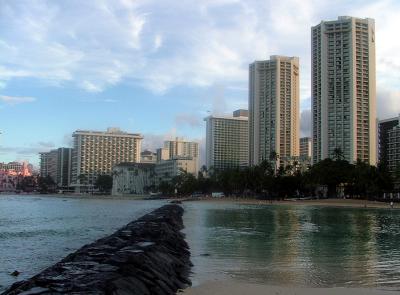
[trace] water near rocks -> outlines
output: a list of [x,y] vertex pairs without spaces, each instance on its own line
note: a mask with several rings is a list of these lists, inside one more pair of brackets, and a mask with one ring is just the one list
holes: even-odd
[[[319,207],[305,206],[266,206],[219,203],[184,202],[184,224],[194,263],[192,280],[195,285],[205,281],[228,277],[234,280],[275,285],[290,285],[314,287],[371,287],[390,290],[400,290],[400,210]],[[84,245],[109,234],[131,221],[162,205],[162,201],[140,201],[112,199],[87,199],[57,198],[37,196],[0,196],[0,282],[0,291],[15,281],[30,277]],[[18,277],[9,276],[15,270],[22,271]]]
[[[97,239],[108,235],[130,222],[162,205],[165,201],[141,201],[122,199],[110,199],[64,198],[47,196],[10,196],[0,195],[0,292],[13,283],[32,276],[53,264],[84,245]],[[16,277],[10,275],[15,270],[21,271],[20,275]]]

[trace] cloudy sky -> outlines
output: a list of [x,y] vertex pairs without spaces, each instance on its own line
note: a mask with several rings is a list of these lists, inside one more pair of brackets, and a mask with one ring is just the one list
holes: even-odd
[[110,126],[117,126],[127,131],[143,133],[145,137],[144,147],[155,148],[165,139],[176,135],[204,142],[205,125],[202,119],[210,112],[217,114],[228,113],[238,108],[247,108],[248,63],[276,54],[300,57],[302,135],[310,134],[310,28],[323,20],[335,19],[340,15],[375,18],[376,24],[378,114],[380,119],[400,113],[400,40],[397,35],[400,24],[400,0],[338,0],[279,0],[90,0],[48,1],[0,0],[0,132],[0,161],[27,160],[38,163],[38,152],[61,146],[68,146],[71,142],[71,133],[77,129],[103,130]]

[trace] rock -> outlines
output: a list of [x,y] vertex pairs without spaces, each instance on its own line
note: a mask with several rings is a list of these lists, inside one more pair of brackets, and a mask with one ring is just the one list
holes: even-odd
[[[68,255],[64,259],[35,276],[25,281],[17,282],[2,294],[5,295],[22,294],[26,295],[43,294],[83,294],[87,295],[96,294],[139,294],[144,295],[157,294],[164,295],[175,294],[178,290],[190,285],[189,275],[191,267],[189,247],[184,239],[184,235],[181,231],[183,224],[182,218],[183,210],[180,206],[170,204],[162,207],[134,221],[107,237],[98,240]],[[16,271],[11,274],[16,276],[20,273]]]
[[19,276],[20,272],[16,270],[14,271],[9,275],[15,276]]

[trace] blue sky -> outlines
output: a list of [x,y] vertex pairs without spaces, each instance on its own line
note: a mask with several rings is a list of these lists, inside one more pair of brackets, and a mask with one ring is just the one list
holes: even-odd
[[400,1],[393,0],[365,1],[332,1],[298,0],[265,1],[247,0],[158,1],[148,0],[25,1],[0,0],[0,131],[0,161],[27,160],[38,164],[38,152],[61,146],[70,146],[72,132],[77,129],[103,130],[110,126],[119,127],[127,131],[141,133],[145,136],[144,148],[155,148],[170,137],[181,136],[204,143],[205,127],[202,119],[210,112],[216,114],[228,113],[238,108],[247,108],[248,64],[256,60],[265,59],[274,54],[300,56],[302,135],[307,135],[310,131],[310,28],[324,19],[335,19],[340,15],[374,18],[376,22],[378,115],[382,118],[400,113],[400,42],[397,37],[400,24]]

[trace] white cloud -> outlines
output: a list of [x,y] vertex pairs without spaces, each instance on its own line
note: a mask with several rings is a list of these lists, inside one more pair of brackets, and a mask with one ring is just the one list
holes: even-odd
[[229,89],[247,89],[248,64],[255,60],[264,59],[273,54],[300,56],[301,99],[310,99],[310,28],[324,19],[336,19],[338,15],[350,15],[376,18],[377,62],[377,90],[398,91],[400,75],[400,41],[395,38],[400,22],[400,4],[397,0],[363,1],[350,2],[345,0],[332,1],[298,0],[265,1],[251,0],[156,1],[152,0],[92,0],[84,1],[72,0],[68,1],[12,1],[4,2],[0,11],[0,84],[3,88],[8,80],[28,77],[42,80],[54,85],[65,86],[75,85],[89,92],[101,92],[109,87],[125,81],[140,85],[156,93],[162,94],[176,86],[212,87],[220,84]]
[[23,103],[34,102],[36,99],[33,97],[14,96],[12,96],[0,95],[0,102],[2,102],[9,105],[14,105]]

